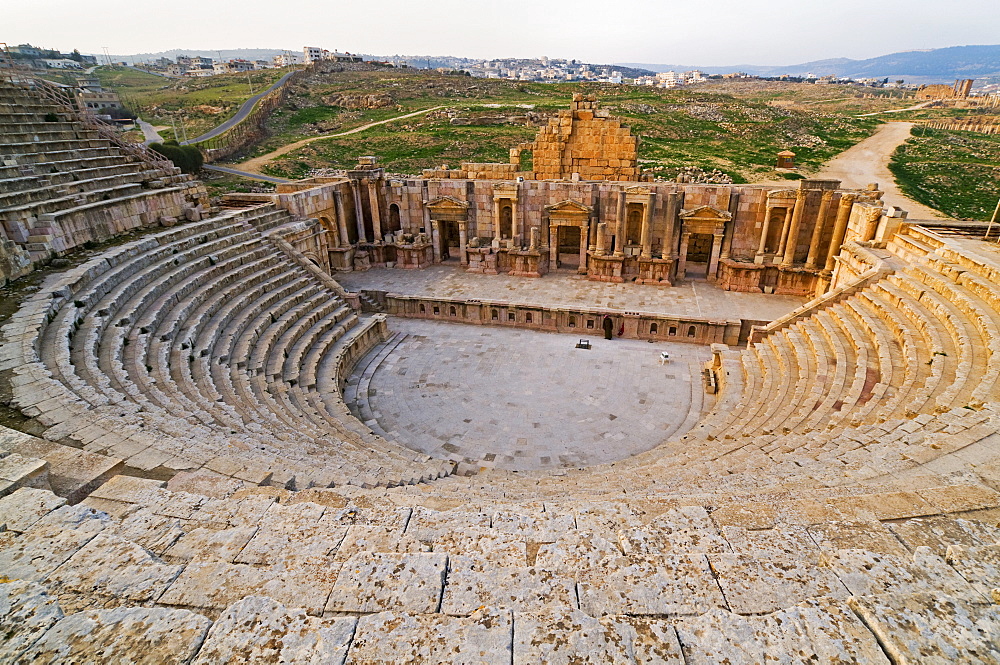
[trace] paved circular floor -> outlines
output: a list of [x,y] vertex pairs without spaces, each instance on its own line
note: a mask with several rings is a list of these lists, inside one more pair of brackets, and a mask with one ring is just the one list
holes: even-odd
[[[345,399],[353,412],[377,433],[433,456],[511,470],[548,469],[583,466],[618,460],[652,448],[673,435],[688,431],[713,404],[701,386],[700,370],[711,354],[707,346],[592,337],[590,351],[574,348],[580,336],[417,320],[390,317],[389,326],[398,336],[373,350],[359,362],[345,389]],[[672,361],[661,366],[659,352],[668,350]]]

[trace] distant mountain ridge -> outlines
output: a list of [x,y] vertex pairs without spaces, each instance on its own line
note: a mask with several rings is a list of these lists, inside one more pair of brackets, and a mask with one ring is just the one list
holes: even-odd
[[618,63],[624,66],[644,68],[656,71],[686,71],[697,69],[709,74],[724,74],[738,71],[760,76],[799,75],[810,73],[820,76],[831,76],[858,78],[898,78],[937,79],[948,82],[953,79],[968,78],[1000,78],[1000,45],[971,45],[934,49],[899,52],[862,60],[843,58],[826,59],[791,65],[777,66],[765,66],[744,64],[719,67],[638,63]]

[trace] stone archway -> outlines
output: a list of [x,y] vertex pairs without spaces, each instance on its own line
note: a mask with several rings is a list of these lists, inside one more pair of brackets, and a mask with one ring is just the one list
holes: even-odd
[[[573,266],[579,274],[587,274],[587,254],[590,225],[589,219],[594,209],[582,203],[569,200],[545,207],[549,225],[548,242],[550,267],[557,269],[560,265],[560,257],[566,254],[563,249],[566,239],[571,237],[576,240],[579,259],[575,261]],[[572,231],[566,230],[572,227]]]

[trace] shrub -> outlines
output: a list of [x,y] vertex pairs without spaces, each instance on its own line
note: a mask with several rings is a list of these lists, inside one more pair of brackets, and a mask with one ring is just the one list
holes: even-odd
[[199,149],[193,146],[180,146],[176,140],[169,140],[162,143],[153,143],[148,147],[168,159],[185,173],[196,174],[200,171],[203,164],[204,159],[203,155]]

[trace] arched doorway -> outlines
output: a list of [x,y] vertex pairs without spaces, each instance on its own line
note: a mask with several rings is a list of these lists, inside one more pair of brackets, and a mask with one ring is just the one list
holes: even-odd
[[699,233],[692,233],[689,238],[686,259],[686,277],[696,279],[705,279],[707,276],[707,271],[708,265],[711,255],[714,237],[713,234]]
[[513,215],[512,206],[510,205],[505,205],[501,208],[500,217],[500,235],[501,239],[507,239],[512,238]]
[[558,251],[556,268],[563,268],[577,270],[580,265],[580,255],[581,227],[577,226],[559,226],[557,229],[557,235]]
[[393,234],[401,230],[400,211],[398,204],[393,203],[389,207],[389,216],[387,222],[387,234]]
[[614,325],[613,319],[609,316],[605,316],[602,322],[602,326],[604,334],[605,339],[613,339]]

